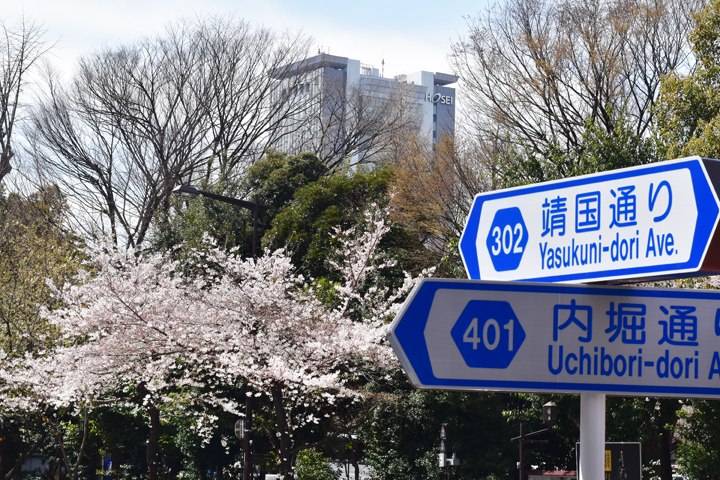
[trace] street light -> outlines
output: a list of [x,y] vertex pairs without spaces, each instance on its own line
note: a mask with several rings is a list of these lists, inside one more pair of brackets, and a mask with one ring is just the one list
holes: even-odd
[[[253,211],[253,238],[252,255],[255,260],[257,256],[258,230],[258,215],[260,210],[267,210],[269,206],[261,204],[257,201],[257,195],[254,196],[254,202],[250,202],[209,192],[199,190],[194,187],[187,185],[181,185],[173,189],[173,195],[191,199],[201,195],[205,197],[234,205]],[[248,380],[246,387],[246,418],[242,429],[243,437],[243,452],[244,456],[243,467],[243,480],[250,480],[250,472],[252,468],[252,460],[251,455],[253,430],[252,429],[252,396],[253,392]]]
[[543,421],[549,426],[547,427],[552,427],[557,421],[557,406],[553,402],[549,402],[543,405]]
[[201,195],[208,198],[238,206],[251,210],[254,214],[253,219],[253,241],[252,256],[256,259],[257,253],[258,234],[257,227],[258,215],[260,211],[269,209],[268,206],[257,202],[257,195],[255,195],[254,202],[251,202],[235,198],[199,190],[192,186],[186,185],[180,185],[172,190],[173,195],[183,198],[191,199]]
[[[438,456],[439,462],[439,466],[441,467],[459,466],[460,461],[453,452],[451,459],[447,457],[449,448],[448,429],[448,424],[446,423],[441,424],[440,437],[440,452]],[[451,471],[448,467],[447,474],[448,480],[451,478]]]
[[195,188],[191,186],[181,185],[173,189],[172,194],[178,197],[191,199],[195,198],[199,195],[199,191]]

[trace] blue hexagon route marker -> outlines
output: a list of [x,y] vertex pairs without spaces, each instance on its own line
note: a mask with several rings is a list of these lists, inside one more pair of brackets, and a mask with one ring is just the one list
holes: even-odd
[[572,283],[599,281],[623,283],[628,280],[646,281],[660,278],[694,276],[720,273],[720,199],[720,161],[696,157],[681,159],[513,188],[480,193],[475,198],[459,243],[460,252],[469,278],[482,280],[559,282]]
[[599,392],[625,396],[648,396],[720,398],[720,346],[719,342],[720,290],[704,290],[514,282],[498,282],[426,278],[415,287],[389,328],[388,339],[413,385],[418,388],[472,391],[505,391],[567,393]]
[[498,210],[495,214],[486,241],[487,248],[490,253],[490,257],[496,271],[505,271],[517,269],[519,265],[528,242],[527,229],[520,210],[517,206]]
[[525,339],[525,333],[518,319],[509,303],[505,301],[492,301],[470,300],[451,330],[451,334],[465,362],[469,367],[478,368],[493,368],[504,369],[508,367]]

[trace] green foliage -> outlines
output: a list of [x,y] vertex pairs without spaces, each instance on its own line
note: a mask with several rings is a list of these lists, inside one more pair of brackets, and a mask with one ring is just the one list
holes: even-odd
[[661,476],[663,471],[669,472],[670,466],[671,443],[676,425],[678,410],[684,405],[680,400],[668,398],[638,397],[607,397],[606,441],[632,442],[636,441],[641,443],[641,454],[644,470],[654,475]]
[[[333,238],[336,226],[346,229],[356,225],[361,226],[363,222],[363,211],[370,203],[375,203],[381,208],[386,207],[388,200],[388,192],[392,173],[384,168],[368,172],[360,170],[352,174],[348,172],[339,172],[332,176],[324,177],[297,190],[292,202],[273,219],[271,228],[263,239],[263,247],[273,249],[287,247],[291,251],[294,264],[305,274],[315,278],[329,278],[335,281],[341,280],[332,277],[332,270],[326,262],[333,250],[337,249],[339,242]],[[409,234],[399,227],[394,227],[383,240],[380,247],[394,257],[402,260],[404,253],[419,246]],[[406,262],[403,267],[410,269]]]
[[[444,478],[447,472],[438,467],[439,439],[441,423],[448,423],[449,437],[449,454],[455,453],[460,460],[460,465],[453,468],[452,477],[456,479],[474,479],[492,476],[509,479],[513,478],[518,446],[509,440],[517,435],[503,417],[505,394],[413,390],[402,372],[394,372],[390,384],[394,386],[390,393],[383,394],[383,400],[373,409],[371,421],[367,423],[362,432],[367,460],[372,466],[374,479],[379,480],[411,480],[421,478]],[[380,389],[388,391],[388,385],[377,385]]]
[[[117,475],[130,480],[141,480],[146,478],[147,469],[146,454],[146,441],[149,431],[147,418],[144,414],[144,409],[125,406],[101,406],[91,413],[91,427],[89,439],[97,443],[95,451],[112,457],[112,471]],[[94,460],[92,451],[85,454]],[[96,468],[99,462],[92,462]]]
[[[197,432],[197,407],[169,402],[161,405],[161,434],[159,443],[162,466],[159,473],[161,479],[176,478],[181,471],[183,478],[204,478],[210,471],[213,478],[240,478],[240,471],[242,442],[233,435],[233,427],[237,417],[216,407],[210,413],[215,416],[216,432],[209,440]],[[146,440],[149,434],[148,419],[146,409],[140,406],[102,406],[94,411],[91,419],[92,430],[89,439],[93,441],[94,448],[86,452],[87,462],[94,466],[99,453],[110,454],[112,458],[113,472],[121,478],[141,480],[147,477]]]
[[[57,330],[41,316],[42,309],[59,307],[58,303],[47,283],[49,279],[58,286],[70,280],[79,268],[83,259],[79,240],[62,225],[68,211],[64,199],[56,187],[47,187],[27,196],[0,192],[0,349],[10,358],[36,354],[57,342]],[[25,453],[45,434],[44,440],[39,447],[40,452],[52,451],[57,453],[57,445],[49,431],[49,427],[40,414],[7,412],[0,403],[0,476],[12,468],[21,455]]]
[[695,68],[688,76],[675,72],[663,79],[656,113],[657,131],[662,143],[662,151],[667,159],[693,155],[715,158],[720,158],[720,96],[717,91],[720,85],[720,0],[713,0],[708,3],[703,11],[695,15],[696,25],[690,37],[697,63]]
[[712,400],[694,400],[689,402],[688,409],[681,411],[681,416],[684,420],[679,433],[683,441],[678,445],[678,463],[682,474],[687,477],[699,480],[708,480],[717,478],[718,466],[720,462],[720,403]]
[[[314,154],[305,153],[294,156],[290,156],[277,152],[268,152],[265,158],[259,161],[250,168],[245,183],[247,189],[257,195],[261,202],[271,207],[275,213],[288,204],[293,198],[297,190],[321,178],[329,173],[327,166],[318,159]],[[274,217],[272,211],[270,216]]]
[[340,480],[340,472],[332,467],[331,461],[325,457],[316,449],[312,448],[310,449],[302,450],[297,456],[295,475],[296,480]]
[[621,116],[613,132],[608,132],[603,128],[593,123],[589,123],[578,146],[566,150],[554,142],[546,151],[538,152],[528,147],[518,147],[511,150],[505,162],[499,162],[501,185],[504,188],[541,182],[652,163],[658,160],[657,148],[654,140],[635,134],[629,124]]
[[460,254],[460,237],[451,237],[446,244],[446,254],[441,257],[439,264],[434,276],[437,276],[443,278],[458,278],[462,279],[467,278],[467,273]]
[[57,304],[46,281],[51,280],[58,286],[70,280],[80,266],[82,259],[78,239],[63,227],[67,207],[57,188],[51,187],[36,192],[26,198],[15,193],[0,197],[0,348],[11,357],[20,356],[52,343],[55,330],[39,315],[42,307],[54,308]]

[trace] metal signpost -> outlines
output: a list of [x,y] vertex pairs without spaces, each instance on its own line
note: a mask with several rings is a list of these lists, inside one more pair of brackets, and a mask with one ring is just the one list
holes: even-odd
[[715,234],[720,211],[716,186],[720,186],[720,161],[692,157],[672,161],[480,194],[476,197],[460,242],[460,249],[469,278],[486,280],[563,282],[620,281],[708,274],[720,271],[720,258],[709,257],[707,253],[712,244],[720,244]]
[[[219,201],[242,207],[253,212],[253,231],[252,254],[253,259],[257,259],[257,248],[259,244],[258,235],[258,220],[260,211],[268,210],[269,206],[259,203],[256,194],[253,202],[249,202],[244,200],[199,190],[192,186],[186,185],[179,185],[173,189],[173,194],[181,197],[190,198],[194,198],[199,195]],[[242,428],[240,428],[240,419],[235,426],[235,432],[239,439],[242,433],[243,445],[243,480],[250,480],[252,467],[253,424],[252,387],[248,381],[246,385],[245,408],[245,420],[242,420]]]

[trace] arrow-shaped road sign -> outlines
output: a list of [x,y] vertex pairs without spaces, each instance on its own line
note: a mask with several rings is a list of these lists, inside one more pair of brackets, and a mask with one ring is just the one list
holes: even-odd
[[635,396],[720,397],[720,291],[475,281],[430,278],[422,281],[413,291],[389,329],[388,336],[397,355],[415,387],[429,389],[517,391],[564,393],[600,392]]
[[693,157],[678,160],[480,194],[476,196],[460,242],[460,250],[469,278],[485,280],[515,280],[563,282],[613,281],[698,275],[720,272],[720,235],[715,235],[720,211],[717,190],[720,185],[720,161]]

